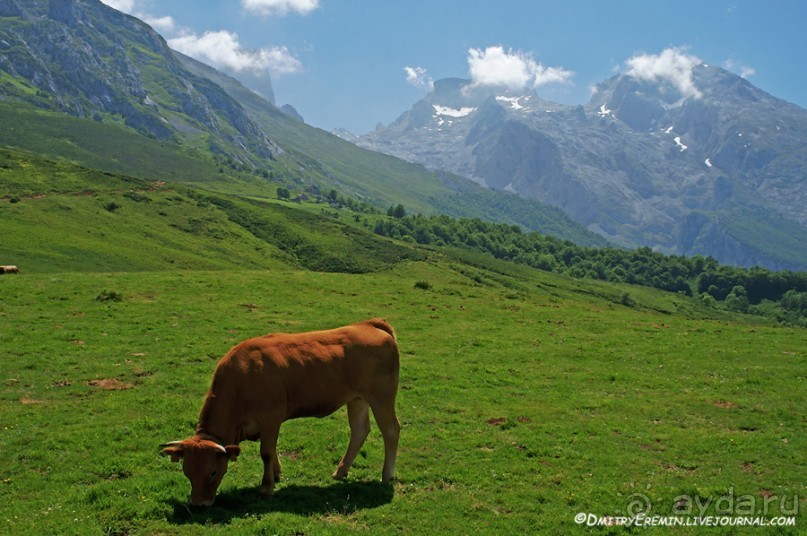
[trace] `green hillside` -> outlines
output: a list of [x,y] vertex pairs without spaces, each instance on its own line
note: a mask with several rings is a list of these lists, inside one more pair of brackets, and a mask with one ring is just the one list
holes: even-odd
[[50,159],[65,159],[90,168],[147,179],[205,183],[222,178],[211,156],[189,150],[183,150],[176,144],[156,140],[116,126],[23,105],[0,101],[0,119],[4,127],[0,130],[0,145],[16,147]]
[[320,129],[311,127],[285,114],[258,95],[227,75],[184,55],[177,54],[184,66],[199,76],[210,79],[238,101],[267,134],[291,153],[291,158],[307,161],[308,165],[328,176],[330,180],[342,190],[357,196],[375,200],[384,206],[395,203],[402,203],[415,211],[429,213],[435,211],[428,201],[431,197],[444,195],[449,192],[433,175],[421,166],[410,164],[396,158],[362,149]]
[[803,246],[807,241],[807,231],[798,225],[776,213],[765,212],[758,207],[745,206],[736,209],[724,211],[719,215],[733,237],[743,237],[748,247],[760,252],[759,257],[767,256],[771,258],[780,259],[781,264],[796,266],[804,263],[803,257],[804,253]]
[[54,162],[18,150],[0,149],[0,207],[3,230],[0,245],[4,263],[21,265],[28,272],[88,271],[93,272],[179,269],[272,268],[294,266],[323,271],[364,272],[381,268],[408,258],[419,258],[422,254],[329,218],[324,218],[312,211],[292,209],[286,204],[255,201],[229,196],[220,196],[178,185],[117,176],[62,162]]
[[[3,232],[0,242],[3,263],[22,265],[31,272],[88,271],[130,271],[175,269],[272,268],[281,265],[324,272],[365,273],[393,267],[401,262],[439,256],[485,266],[494,259],[580,278],[641,285],[692,296],[708,307],[754,314],[790,324],[807,325],[807,273],[777,272],[755,268],[750,270],[721,266],[711,258],[666,256],[644,248],[632,251],[609,248],[586,248],[545,235],[523,232],[519,226],[440,216],[385,215],[376,209],[333,192],[326,198],[294,203],[270,198],[256,178],[242,180],[225,175],[201,185],[217,188],[243,189],[244,195],[224,194],[173,183],[121,176],[61,161],[54,161],[16,149],[0,149],[0,191]],[[623,291],[622,302],[632,303],[631,292]]]

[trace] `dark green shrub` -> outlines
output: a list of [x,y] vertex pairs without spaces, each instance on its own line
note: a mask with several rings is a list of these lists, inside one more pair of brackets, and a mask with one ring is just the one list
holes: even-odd
[[107,302],[111,301],[114,302],[118,302],[122,301],[123,297],[122,293],[115,291],[104,290],[96,296],[96,300],[102,302]]

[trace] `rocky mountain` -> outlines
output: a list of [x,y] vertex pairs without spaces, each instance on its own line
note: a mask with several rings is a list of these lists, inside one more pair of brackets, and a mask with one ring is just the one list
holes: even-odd
[[141,133],[161,140],[178,139],[189,141],[209,137],[210,148],[245,161],[274,157],[283,152],[247,115],[241,106],[221,88],[207,79],[191,73],[175,56],[161,36],[140,20],[117,11],[96,0],[0,0],[0,73],[5,83],[0,84],[0,99],[17,99],[37,106],[103,122],[119,122]]
[[613,242],[628,247],[649,246],[668,253],[711,255],[720,261],[741,266],[760,265],[776,269],[807,269],[807,111],[770,95],[720,67],[703,64],[692,67],[690,88],[662,80],[645,80],[623,73],[600,84],[587,106],[568,106],[542,100],[536,93],[518,95],[476,86],[460,78],[436,81],[434,90],[391,124],[359,139],[358,144],[436,169],[444,169],[472,179],[492,189],[505,190],[561,208],[579,222]]

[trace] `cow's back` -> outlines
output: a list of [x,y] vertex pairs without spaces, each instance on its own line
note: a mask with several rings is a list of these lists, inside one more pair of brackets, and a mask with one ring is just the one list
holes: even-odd
[[[276,335],[268,338],[269,343],[266,352],[277,365],[288,393],[289,417],[328,415],[352,399],[359,397],[367,399],[373,397],[373,391],[381,384],[397,391],[399,364],[399,355],[396,341],[388,324],[376,324],[369,321],[332,330],[290,335]],[[385,325],[388,329],[377,327]]]
[[268,410],[281,410],[277,406],[284,403],[285,418],[328,415],[352,399],[377,397],[379,389],[397,391],[399,368],[399,353],[393,329],[383,320],[373,319],[363,322],[330,330],[294,334],[278,333],[246,340],[235,347],[223,358],[216,370],[210,391],[226,390],[245,400],[244,410],[250,413]]

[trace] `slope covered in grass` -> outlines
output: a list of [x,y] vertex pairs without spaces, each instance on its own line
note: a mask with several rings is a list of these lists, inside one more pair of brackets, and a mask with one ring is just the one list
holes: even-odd
[[369,232],[280,203],[271,203],[206,192],[182,186],[108,174],[63,162],[55,162],[12,149],[0,149],[0,219],[2,226],[0,245],[4,263],[17,265],[29,272],[89,271],[94,272],[178,269],[271,268],[282,266],[297,266],[319,271],[366,272],[394,264],[404,259],[422,256],[410,247],[394,244]]
[[188,149],[183,152],[178,145],[143,136],[117,126],[38,109],[24,105],[0,102],[0,120],[4,126],[0,133],[0,145],[17,147],[51,160],[66,159],[90,168],[121,175],[181,182],[209,182],[220,177],[212,158]]
[[[650,513],[683,518],[716,514],[716,503],[756,500],[756,516],[795,515],[792,501],[803,494],[807,441],[801,397],[807,333],[801,329],[755,326],[729,319],[699,319],[700,311],[679,312],[680,298],[649,290],[638,293],[632,309],[608,300],[621,289],[533,271],[531,275],[437,259],[405,263],[371,274],[333,274],[286,270],[21,275],[0,279],[4,346],[0,404],[3,420],[0,498],[5,506],[0,525],[3,533],[161,533],[184,534],[327,533],[571,533],[577,513],[622,516],[641,503]],[[216,506],[202,510],[188,507],[189,485],[178,466],[160,455],[159,443],[190,435],[215,363],[236,341],[271,331],[298,331],[335,326],[378,315],[386,317],[397,330],[402,356],[398,414],[403,425],[395,484],[389,488],[379,484],[383,445],[375,426],[346,483],[329,478],[348,441],[345,409],[325,419],[301,419],[284,424],[279,445],[283,476],[273,499],[260,499],[258,489],[262,468],[257,444],[242,442],[244,452],[225,477]],[[698,527],[677,529],[676,534],[698,534]],[[647,533],[664,535],[672,529],[661,527]]]
[[[800,515],[807,437],[802,398],[807,332],[708,307],[699,300],[650,288],[571,278],[492,258],[483,252],[408,244],[377,236],[353,218],[336,219],[316,207],[250,199],[103,173],[6,149],[0,155],[0,262],[19,264],[22,274],[0,276],[0,412],[1,418],[0,533],[153,534],[366,533],[570,533],[579,513],[619,516],[644,511],[677,518],[723,514],[728,500],[757,516]],[[345,410],[327,418],[290,421],[279,438],[283,477],[272,500],[260,499],[257,492],[262,469],[257,445],[245,441],[243,454],[226,475],[216,507],[188,508],[189,485],[179,467],[159,455],[159,443],[190,435],[216,361],[238,340],[269,332],[328,328],[374,316],[386,317],[396,329],[402,353],[398,414],[403,425],[396,482],[388,487],[378,483],[383,455],[380,434],[373,430],[347,482],[335,483],[329,477],[348,440]]]

